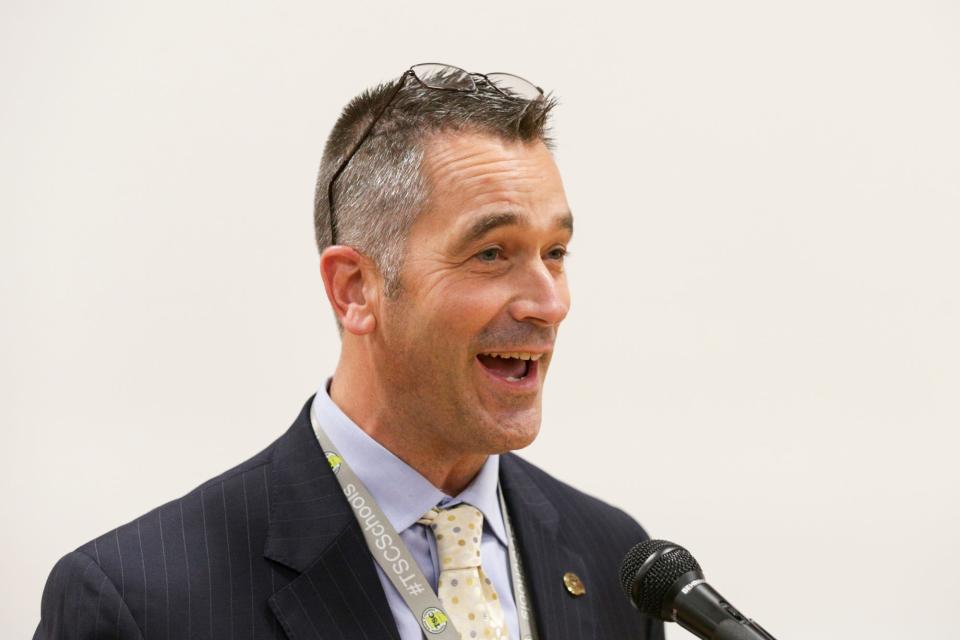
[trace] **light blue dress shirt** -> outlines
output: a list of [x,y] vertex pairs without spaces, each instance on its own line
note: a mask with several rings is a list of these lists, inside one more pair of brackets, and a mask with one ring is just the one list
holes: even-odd
[[[512,638],[519,638],[519,625],[509,569],[505,527],[497,493],[500,456],[490,455],[474,480],[456,497],[448,496],[358,427],[330,398],[328,391],[332,377],[318,390],[311,407],[314,417],[347,463],[373,496],[386,517],[397,531],[435,592],[439,574],[439,562],[434,535],[424,526],[415,522],[433,506],[450,507],[463,502],[473,505],[482,512],[484,519],[481,547],[482,566],[497,592]],[[422,640],[423,634],[418,622],[383,570],[377,565],[378,575],[402,640]]]

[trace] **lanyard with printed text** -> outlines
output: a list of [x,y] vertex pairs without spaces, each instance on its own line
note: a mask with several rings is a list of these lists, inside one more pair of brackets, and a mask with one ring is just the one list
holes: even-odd
[[[337,451],[310,410],[310,416],[314,432],[356,518],[372,555],[416,618],[426,638],[436,638],[440,640],[459,640],[461,636],[401,538],[364,485]],[[513,531],[510,525],[502,493],[497,489],[508,541],[507,549],[522,640],[536,640]]]
[[537,637],[535,633],[531,612],[524,583],[521,562],[516,550],[516,540],[508,515],[505,500],[498,484],[498,495],[508,542],[507,550],[512,580],[514,587],[515,603],[518,617],[521,640],[536,640]]

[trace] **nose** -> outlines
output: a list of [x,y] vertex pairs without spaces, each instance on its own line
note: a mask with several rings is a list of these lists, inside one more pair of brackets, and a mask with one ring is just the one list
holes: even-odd
[[538,259],[528,268],[523,270],[522,279],[519,292],[511,306],[511,314],[516,321],[535,323],[542,326],[558,326],[567,314],[570,306],[570,297],[565,275],[548,267],[542,260]]

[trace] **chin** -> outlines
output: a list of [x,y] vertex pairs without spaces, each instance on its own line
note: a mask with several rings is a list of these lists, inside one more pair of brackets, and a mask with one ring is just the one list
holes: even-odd
[[539,428],[535,428],[531,433],[519,434],[513,434],[517,436],[510,441],[501,453],[520,450],[525,448],[532,444],[539,432]]
[[540,392],[523,397],[507,397],[495,395],[481,396],[478,402],[474,401],[471,413],[473,420],[465,420],[475,426],[473,444],[486,455],[498,454],[525,448],[533,442],[540,431],[542,415]]
[[541,424],[540,414],[538,410],[535,416],[526,415],[516,416],[495,421],[488,426],[488,430],[491,454],[499,454],[522,449],[533,443],[539,433]]

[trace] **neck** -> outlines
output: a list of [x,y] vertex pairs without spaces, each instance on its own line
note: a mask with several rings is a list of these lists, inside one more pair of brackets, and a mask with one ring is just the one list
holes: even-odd
[[407,416],[394,405],[387,401],[382,389],[369,387],[372,377],[351,375],[351,367],[344,367],[342,359],[335,372],[329,393],[332,400],[350,419],[372,438],[418,472],[432,484],[449,496],[456,496],[465,489],[479,472],[488,458],[486,454],[455,450],[433,436],[415,416]]

